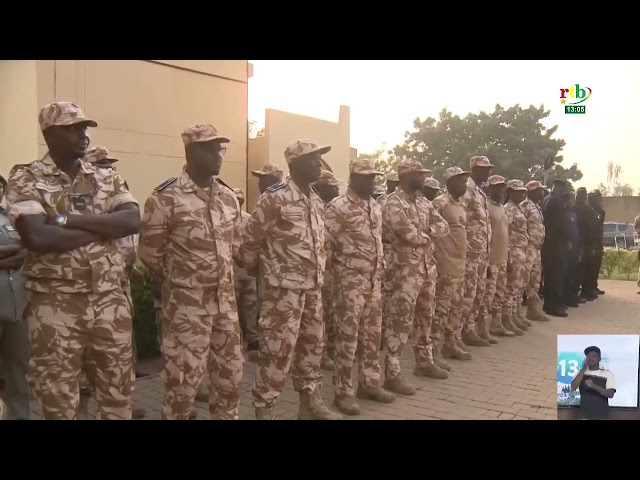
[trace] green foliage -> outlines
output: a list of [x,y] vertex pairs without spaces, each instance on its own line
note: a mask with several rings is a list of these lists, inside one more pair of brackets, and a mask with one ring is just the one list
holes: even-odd
[[136,286],[132,286],[132,294],[134,305],[134,322],[133,324],[138,358],[141,359],[151,358],[159,355],[159,346],[157,340],[157,331],[151,283],[151,279],[149,275],[145,273],[145,281],[144,285]]
[[430,117],[423,121],[418,118],[414,121],[414,131],[406,132],[404,144],[397,146],[394,150],[395,156],[417,159],[426,167],[434,171],[434,177],[440,180],[445,169],[451,166],[460,166],[468,169],[470,156],[486,154],[497,168],[497,173],[508,178],[517,178],[526,181],[532,179],[543,180],[545,164],[551,166],[548,180],[560,179],[575,181],[583,177],[576,164],[566,168],[560,165],[564,159],[559,153],[565,145],[565,140],[551,138],[557,130],[558,126],[547,128],[541,123],[551,113],[542,106],[538,108],[531,106],[525,109],[518,105],[506,109],[497,104],[493,113],[481,112],[477,114],[471,113],[463,119],[444,108],[437,119]]
[[604,249],[604,252],[600,274],[607,278],[611,278],[615,271],[618,270],[621,274],[626,275],[628,281],[630,279],[631,275],[636,272],[637,272],[640,267],[640,263],[638,259],[638,252],[634,250],[627,251],[627,250],[611,248]]

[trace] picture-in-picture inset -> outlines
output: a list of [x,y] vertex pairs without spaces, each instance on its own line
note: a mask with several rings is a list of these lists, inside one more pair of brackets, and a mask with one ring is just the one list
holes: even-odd
[[[560,419],[605,420],[617,418],[611,413],[624,410],[631,413],[638,410],[639,380],[640,335],[557,335],[557,400]],[[573,409],[573,411],[562,411],[566,409]]]

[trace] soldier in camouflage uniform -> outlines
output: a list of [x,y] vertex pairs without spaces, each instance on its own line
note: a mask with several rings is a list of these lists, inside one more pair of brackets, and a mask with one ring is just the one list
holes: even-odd
[[[333,316],[334,290],[334,286],[332,264],[332,251],[328,248],[329,238],[328,231],[325,231],[325,242],[326,258],[324,280],[322,291],[323,311],[325,328],[324,349],[321,366],[324,370],[333,371],[335,367],[333,360],[335,349],[335,338],[336,334]],[[330,202],[339,195],[339,188],[340,182],[333,173],[327,170],[322,170],[319,180],[314,183],[313,187],[325,205],[325,209]]]
[[466,205],[462,197],[466,194],[467,183],[470,172],[464,171],[459,167],[450,167],[445,170],[444,177],[448,191],[434,200],[433,204],[436,209],[449,225],[449,234],[436,240],[435,244],[434,257],[437,263],[436,304],[431,333],[432,348],[434,361],[440,368],[450,371],[451,367],[444,359],[444,357],[462,360],[468,360],[472,358],[470,353],[465,351],[457,344],[455,336],[461,324],[461,312],[463,304],[463,299],[467,243],[466,220]]
[[294,388],[300,395],[299,420],[311,419],[334,420],[343,416],[330,411],[323,402],[321,394],[322,375],[320,365],[323,352],[324,328],[321,291],[326,260],[324,230],[324,205],[311,186],[321,175],[321,155],[330,150],[329,146],[319,146],[311,140],[303,139],[291,144],[286,148],[284,155],[290,170],[291,177],[287,182],[270,186],[259,199],[245,230],[245,241],[241,246],[235,262],[254,271],[259,260],[264,265],[264,293],[259,324],[260,349],[255,382],[253,388],[253,399],[257,420],[275,420],[275,404],[285,385],[287,373],[291,367]]
[[[258,340],[257,323],[258,319],[256,278],[248,274],[246,270],[239,268],[234,262],[234,271],[236,294],[236,299],[238,307],[238,315],[244,338],[247,343],[247,351],[257,351],[258,347]],[[237,233],[234,238],[234,251],[238,251],[242,241],[241,235],[250,217],[248,213],[242,209],[245,200],[244,191],[237,188],[233,190],[238,200],[241,211],[242,219]]]
[[486,279],[489,274],[489,263],[491,228],[488,211],[488,203],[486,195],[482,188],[482,184],[487,181],[493,167],[486,156],[475,156],[470,159],[471,174],[465,197],[467,205],[467,233],[468,243],[466,263],[464,302],[462,317],[463,324],[461,337],[457,337],[457,342],[463,350],[464,345],[481,346],[489,346],[490,342],[479,337],[475,329],[475,320],[480,310],[481,305],[484,299]]
[[422,190],[423,195],[430,201],[433,202],[438,196],[441,192],[440,183],[434,178],[430,177],[425,179]]
[[[383,315],[382,328],[382,334],[381,349],[386,345],[385,337],[387,319],[390,315],[390,305],[393,288],[393,273],[392,269],[390,241],[387,234],[388,229],[383,226],[383,232],[382,237],[385,265],[382,282]],[[383,209],[386,200],[396,189],[399,184],[398,173],[394,170],[385,176],[386,184],[386,193],[378,197],[376,200]]]
[[448,377],[447,371],[437,366],[433,361],[430,331],[435,305],[436,269],[433,260],[433,241],[450,233],[448,224],[437,212],[430,201],[420,193],[426,174],[431,173],[417,162],[405,159],[398,164],[397,169],[400,180],[400,187],[386,199],[383,211],[384,225],[388,227],[391,243],[392,267],[394,274],[390,316],[387,320],[385,371],[385,388],[397,394],[410,395],[415,393],[414,387],[404,378],[400,366],[400,356],[412,329],[414,330],[415,375],[443,379]]
[[521,207],[527,218],[527,224],[529,240],[527,251],[527,263],[524,272],[523,283],[527,300],[527,309],[526,318],[535,321],[547,321],[551,320],[542,312],[542,303],[538,293],[540,288],[542,276],[541,251],[545,235],[544,222],[540,206],[541,203],[544,198],[544,192],[547,187],[538,181],[532,180],[526,184],[527,192],[527,199],[522,203]]
[[[79,420],[88,419],[88,403],[95,390],[95,362],[92,353],[89,349],[85,349],[82,358],[83,362],[80,383],[80,400],[77,415]],[[137,285],[144,284],[144,274],[136,268],[135,264],[137,257],[136,253],[137,247],[137,235],[118,239],[119,246],[125,258],[127,275],[123,288],[132,305],[131,285]],[[83,160],[100,168],[106,168],[116,170],[114,163],[118,162],[118,159],[109,154],[108,150],[103,145],[88,149]],[[135,331],[132,330],[132,338],[134,385],[135,389],[135,366],[137,362],[137,354],[135,338]],[[139,419],[144,418],[146,411],[143,407],[132,408],[132,419]]]
[[493,336],[513,337],[516,333],[521,334],[520,330],[511,323],[509,319],[505,319],[505,326],[502,321],[502,311],[506,296],[508,251],[509,245],[509,218],[505,209],[504,202],[507,186],[504,176],[493,175],[488,179],[489,213],[491,225],[490,262],[491,275],[487,279],[484,300],[478,318],[478,324],[482,326],[479,330],[479,335],[492,343],[498,342]]
[[268,188],[274,185],[281,183],[283,178],[283,172],[280,168],[275,165],[271,164],[264,164],[260,170],[256,170],[252,171],[252,175],[259,179],[259,188],[260,194],[264,193]]
[[350,163],[350,185],[346,194],[337,198],[327,206],[325,223],[333,254],[333,265],[335,276],[335,319],[336,337],[333,380],[335,396],[334,403],[341,412],[350,415],[360,414],[360,407],[355,399],[352,381],[354,361],[357,357],[359,369],[357,397],[390,404],[396,398],[393,394],[382,389],[380,385],[380,373],[379,356],[381,336],[382,310],[381,283],[384,266],[384,257],[382,243],[382,208],[371,197],[376,176],[382,173],[375,170],[374,160],[358,159]]
[[219,175],[228,138],[219,135],[214,126],[207,124],[189,127],[182,133],[187,163],[179,178],[171,178],[156,188],[145,204],[138,254],[153,276],[164,278],[162,295],[163,311],[163,368],[162,373],[165,386],[163,418],[171,420],[187,420],[193,408],[197,391],[206,370],[210,376],[209,408],[212,419],[237,420],[239,416],[240,391],[243,369],[242,345],[235,295],[232,254],[234,239],[242,219],[238,202],[232,190],[214,176]]
[[87,118],[78,106],[69,102],[57,102],[46,106],[40,111],[39,124],[49,151],[44,157],[27,165],[16,165],[10,174],[8,190],[9,215],[28,252],[22,272],[30,298],[23,316],[29,323],[31,350],[31,371],[34,394],[41,404],[45,419],[75,419],[79,401],[79,382],[82,354],[87,347],[92,351],[96,367],[95,383],[99,419],[131,419],[131,391],[134,379],[132,360],[132,304],[122,288],[126,278],[125,258],[116,240],[138,233],[140,222],[138,204],[129,192],[123,179],[113,169],[102,169],[83,161],[89,142],[86,127],[97,127],[96,122]]
[[506,296],[503,307],[502,316],[503,324],[509,325],[509,319],[519,329],[525,331],[529,326],[521,322],[518,317],[518,308],[522,300],[523,279],[524,279],[523,271],[526,267],[526,253],[529,240],[527,225],[527,219],[520,205],[526,197],[526,189],[523,182],[519,180],[509,180],[507,184],[508,202],[504,205],[509,221],[509,248],[507,270],[507,281]]

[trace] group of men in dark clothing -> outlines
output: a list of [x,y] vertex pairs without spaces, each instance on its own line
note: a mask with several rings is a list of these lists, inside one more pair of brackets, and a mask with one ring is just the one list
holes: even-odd
[[565,181],[557,180],[553,182],[552,190],[542,202],[542,209],[545,225],[545,240],[542,251],[544,311],[551,316],[566,317],[569,307],[577,307],[582,303],[594,300],[606,292],[598,289],[598,278],[603,256],[603,226],[605,219],[605,212],[602,206],[602,194],[597,190],[590,193],[584,188],[579,188],[574,194]]

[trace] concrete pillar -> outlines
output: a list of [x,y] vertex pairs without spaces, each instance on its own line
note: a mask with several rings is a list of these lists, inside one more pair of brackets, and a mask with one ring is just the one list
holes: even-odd
[[28,163],[38,158],[38,128],[37,117],[38,113],[37,90],[36,60],[5,60],[0,62],[0,170],[7,174],[15,164]]

